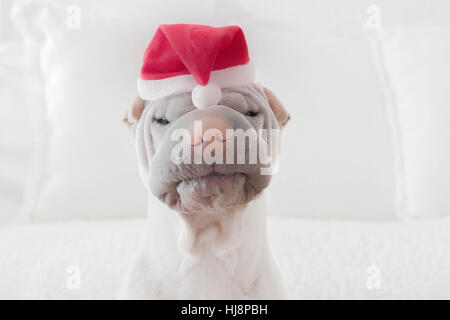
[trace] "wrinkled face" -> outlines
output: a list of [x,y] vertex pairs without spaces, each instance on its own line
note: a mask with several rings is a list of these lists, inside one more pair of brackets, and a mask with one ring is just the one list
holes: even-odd
[[[273,163],[277,155],[273,151],[274,138],[272,129],[279,130],[279,125],[262,87],[255,85],[223,89],[221,99],[217,105],[198,110],[193,106],[190,93],[179,94],[152,101],[146,101],[136,129],[136,138],[138,161],[143,182],[153,194],[171,208],[181,213],[219,213],[248,204],[269,185],[271,176],[260,169],[271,165],[260,153],[264,150]],[[259,148],[253,149],[255,141]]]

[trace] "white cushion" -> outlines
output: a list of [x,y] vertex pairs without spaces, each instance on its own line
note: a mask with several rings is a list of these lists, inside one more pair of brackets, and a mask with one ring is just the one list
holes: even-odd
[[428,217],[450,215],[450,128],[449,124],[450,118],[450,28],[433,26],[394,26],[382,31],[375,39],[379,52],[381,74],[385,82],[388,111],[392,116],[392,130],[394,134],[394,144],[397,150],[397,173],[399,213],[402,217]]
[[[143,52],[158,24],[177,19],[166,10],[170,5],[169,1],[153,2],[141,1],[132,5],[117,2],[110,6],[110,1],[78,1],[74,7],[71,1],[59,1],[52,3],[17,4],[18,18],[25,16],[30,38],[37,40],[42,33],[42,44],[39,53],[45,87],[45,118],[42,122],[43,130],[40,136],[39,155],[36,159],[36,174],[29,185],[26,208],[23,218],[37,221],[144,216],[147,197],[138,175],[133,146],[130,134],[122,123],[123,114],[136,97],[136,81]],[[188,22],[189,16],[198,17],[200,10],[183,10],[182,14]],[[208,5],[201,10],[208,13]],[[79,29],[77,24],[78,14],[80,19]]]
[[34,135],[35,131],[32,108],[41,89],[37,81],[32,81],[37,69],[33,67],[25,49],[25,45],[20,31],[11,18],[11,1],[3,1],[0,5],[0,224],[15,221],[22,207],[24,185],[29,173],[30,162],[35,142]]
[[[290,299],[448,299],[450,294],[450,218],[408,223],[397,222],[374,223],[347,221],[316,221],[270,217],[268,223],[269,244],[286,285]],[[74,222],[11,226],[0,226],[0,264],[2,268],[0,275],[0,299],[114,299],[133,255],[138,247],[141,233],[145,228],[145,221],[140,219],[126,221]]]
[[[33,10],[19,1],[17,6],[26,18],[31,39],[43,35],[42,48],[35,53],[41,54],[41,64],[46,86],[44,116],[36,166],[37,173],[29,184],[25,218],[38,221],[63,219],[142,216],[145,212],[145,193],[137,174],[133,148],[126,131],[120,122],[123,111],[133,102],[142,55],[157,26],[162,23],[193,23],[219,25],[238,24],[242,26],[249,44],[251,58],[255,64],[257,80],[277,93],[293,117],[284,134],[282,159],[280,175],[275,178],[270,192],[272,213],[294,216],[327,218],[384,219],[393,217],[393,207],[390,142],[376,72],[362,30],[349,27],[360,23],[357,17],[342,11],[346,32],[334,30],[332,21],[321,19],[318,31],[303,29],[305,22],[321,15],[322,10],[297,10],[300,19],[290,19],[284,24],[269,15],[264,16],[258,2],[244,5],[232,1],[219,4],[209,1],[195,1],[179,10],[171,10],[182,5],[177,1],[139,1],[133,5],[117,1],[92,1],[78,0],[44,4],[31,1]],[[74,2],[80,13],[80,28],[73,29]],[[278,5],[271,4],[277,13]]]

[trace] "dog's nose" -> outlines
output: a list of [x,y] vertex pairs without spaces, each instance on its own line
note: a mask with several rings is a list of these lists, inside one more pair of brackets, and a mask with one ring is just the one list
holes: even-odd
[[193,124],[189,126],[190,140],[188,140],[191,146],[197,145],[206,142],[212,142],[214,139],[224,141],[230,138],[231,134],[227,135],[227,129],[231,130],[233,128],[221,119],[217,118],[209,118],[202,120],[196,120]]

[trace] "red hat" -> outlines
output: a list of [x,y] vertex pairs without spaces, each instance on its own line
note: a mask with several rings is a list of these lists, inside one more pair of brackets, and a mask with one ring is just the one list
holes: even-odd
[[172,25],[160,25],[145,52],[138,87],[140,98],[147,100],[154,100],[172,94],[192,91],[193,102],[196,107],[201,108],[217,104],[221,97],[221,88],[251,84],[254,80],[254,71],[248,55],[248,49],[243,32],[239,26],[215,27],[200,25],[176,24]]

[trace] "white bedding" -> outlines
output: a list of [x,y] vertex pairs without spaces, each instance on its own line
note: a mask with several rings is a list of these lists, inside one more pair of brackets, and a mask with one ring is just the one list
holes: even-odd
[[[271,246],[286,283],[291,298],[304,299],[323,298],[405,298],[450,298],[450,218],[415,222],[366,223],[356,222],[328,222],[270,217],[268,222]],[[144,220],[115,220],[117,221],[80,222],[0,226],[0,298],[34,298],[83,299],[114,298],[116,289],[128,262],[138,243]],[[67,282],[71,274],[67,272],[70,265],[78,265],[81,271],[81,289],[68,289]],[[380,285],[380,289],[368,289],[367,280],[371,284]]]

